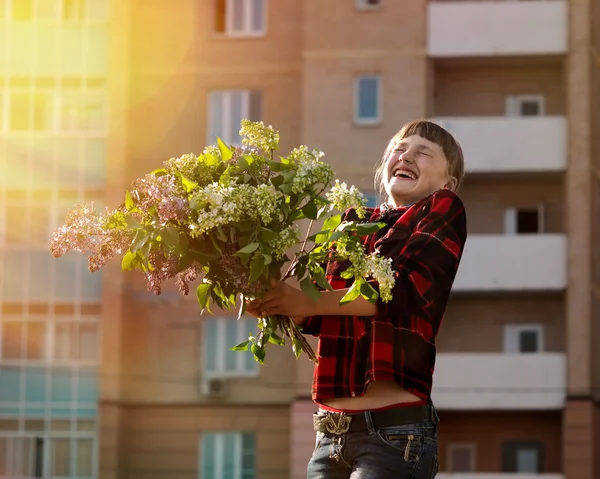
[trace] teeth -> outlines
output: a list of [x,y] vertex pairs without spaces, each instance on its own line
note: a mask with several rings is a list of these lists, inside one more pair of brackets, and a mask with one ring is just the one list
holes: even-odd
[[415,180],[417,179],[416,175],[412,172],[407,170],[402,169],[398,169],[394,172],[394,176],[396,177],[400,177],[405,176]]

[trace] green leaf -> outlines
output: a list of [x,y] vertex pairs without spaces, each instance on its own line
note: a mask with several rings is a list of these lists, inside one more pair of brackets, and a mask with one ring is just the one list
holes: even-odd
[[258,362],[262,365],[264,365],[265,355],[266,357],[266,352],[264,347],[261,347],[256,344],[252,344],[251,350],[257,362]]
[[372,303],[376,302],[379,296],[378,292],[373,288],[369,282],[365,281],[361,281],[360,288],[360,293],[363,298]]
[[126,191],[125,196],[125,204],[126,208],[128,211],[132,211],[133,209],[137,209],[134,202],[132,197],[129,191]]
[[333,291],[332,287],[326,279],[325,275],[322,269],[322,267],[320,271],[316,271],[311,273],[311,276],[317,283],[321,288],[331,291]]
[[[293,221],[295,221],[306,218],[305,217],[303,211],[300,209],[296,209],[298,210],[293,210],[293,212],[290,219]],[[291,186],[290,188],[290,192],[291,192]],[[289,193],[285,193],[288,194],[290,194]]]
[[240,294],[240,305],[238,313],[238,318],[236,319],[240,320],[244,314],[246,309],[246,305],[245,298],[244,294]]
[[340,275],[341,278],[345,279],[349,279],[353,277],[354,276],[353,273],[352,273],[348,271],[343,271]]
[[180,238],[179,231],[172,225],[168,225],[162,230],[161,235],[162,239],[165,244],[166,245],[172,248],[178,247]]
[[286,195],[290,195],[292,192],[292,185],[289,183],[283,183],[282,185],[278,187],[279,191],[280,191]]
[[146,243],[150,237],[147,231],[143,229],[138,230],[130,247],[131,252],[136,252],[142,248],[143,248]]
[[217,225],[216,232],[217,238],[223,242],[227,243],[229,240],[229,239],[225,233],[222,226],[220,224],[218,227]]
[[136,264],[137,260],[137,255],[130,250],[128,250],[125,255],[124,255],[121,263],[121,267],[122,271],[126,271],[135,269]]
[[190,180],[183,176],[181,176],[182,184],[183,187],[187,194],[191,192],[196,188],[198,187],[198,183],[194,182],[195,181]]
[[138,222],[134,217],[127,215],[125,218],[126,224],[129,229],[138,229],[142,227],[141,223]]
[[324,221],[322,229],[325,230],[334,230],[340,225],[341,221],[341,214],[337,214],[328,218]]
[[156,176],[163,176],[168,174],[168,171],[164,168],[158,168],[160,169],[156,169],[151,172],[151,175]]
[[298,339],[294,338],[292,342],[292,348],[297,360],[299,358],[302,352],[302,342]]
[[316,203],[315,205],[314,201],[311,201],[305,205],[302,209],[302,211],[305,217],[311,219],[316,220],[317,218],[318,209]]
[[360,280],[357,280],[351,287],[348,291],[340,301],[339,304],[341,305],[349,303],[353,301],[359,297],[360,295]]
[[320,293],[309,276],[300,281],[300,286],[303,292],[309,296],[313,301],[317,301],[320,297]]
[[265,161],[266,163],[272,171],[277,172],[281,171],[281,167],[282,167],[281,163],[276,161],[265,158]]
[[285,339],[275,333],[271,333],[269,337],[269,342],[273,343],[274,344],[281,345],[281,346],[285,345]]
[[250,268],[249,283],[253,283],[255,281],[261,276],[264,271],[265,267],[265,257],[261,254],[255,254],[250,262]]
[[230,348],[231,351],[247,351],[249,347],[250,343],[250,341],[248,340],[246,340]]
[[381,222],[377,223],[366,223],[344,222],[338,229],[341,231],[352,231],[356,232],[360,236],[364,236],[375,232],[385,227],[386,223]]
[[226,162],[227,161],[231,160],[232,156],[233,158],[233,153],[229,147],[220,139],[222,138],[217,138],[217,144],[221,154],[222,161]]
[[264,262],[265,266],[269,265],[272,261],[272,256],[269,254],[265,254],[263,253]]
[[247,245],[236,252],[235,255],[237,256],[250,254],[257,250],[259,246],[259,243],[254,242]]
[[278,188],[283,184],[284,180],[283,176],[281,175],[277,175],[273,177],[270,180],[273,186],[274,186],[277,188]]
[[201,308],[206,308],[210,299],[213,288],[212,284],[205,283],[201,283],[203,284],[198,285],[196,293],[197,300]]
[[260,233],[261,239],[262,239],[267,242],[270,242],[274,240],[278,237],[278,233],[269,229],[262,227],[260,229]]

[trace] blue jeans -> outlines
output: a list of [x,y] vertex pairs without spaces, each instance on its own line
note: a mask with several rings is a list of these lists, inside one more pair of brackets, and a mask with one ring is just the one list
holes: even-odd
[[437,421],[406,425],[392,426],[376,429],[370,417],[370,412],[364,413],[368,428],[364,431],[349,431],[339,435],[317,432],[315,449],[307,469],[307,479],[432,479],[437,475],[438,466]]

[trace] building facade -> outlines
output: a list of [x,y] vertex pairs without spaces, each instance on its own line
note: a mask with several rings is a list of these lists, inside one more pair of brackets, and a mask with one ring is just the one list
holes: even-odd
[[438,477],[464,479],[534,479],[594,479],[600,475],[600,358],[593,346],[600,337],[600,260],[597,245],[600,239],[600,67],[600,5],[593,0],[473,1],[302,0],[149,0],[0,0],[0,477],[42,477],[90,479],[300,479],[314,446],[310,392],[312,365],[304,357],[296,361],[289,349],[269,348],[266,367],[259,368],[249,356],[227,350],[253,330],[252,320],[236,322],[233,315],[201,316],[196,302],[168,286],[160,297],[146,291],[144,279],[111,263],[100,273],[87,273],[85,257],[73,255],[55,261],[47,251],[47,238],[76,200],[92,200],[112,208],[121,202],[129,183],[173,156],[200,151],[217,136],[236,143],[241,118],[260,119],[280,130],[284,152],[302,143],[323,150],[337,177],[373,196],[373,167],[389,139],[408,119],[432,117],[454,133],[465,149],[467,176],[460,193],[467,210],[469,238],[440,333],[433,396],[441,417]]

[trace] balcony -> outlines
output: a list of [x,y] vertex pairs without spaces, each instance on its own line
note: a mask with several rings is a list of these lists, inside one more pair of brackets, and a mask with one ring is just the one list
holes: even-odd
[[468,237],[463,256],[453,287],[453,292],[528,291],[560,291],[566,289],[566,236],[562,234],[520,234],[518,235],[472,235]]
[[556,54],[564,54],[567,49],[567,2],[563,0],[537,0],[524,2],[477,1],[459,1],[430,2],[428,8],[428,52],[430,56],[439,58],[448,57],[503,56]]
[[438,409],[453,410],[556,410],[564,407],[566,390],[566,361],[564,353],[509,354],[505,353],[440,353],[437,358],[435,370],[432,398]]
[[462,145],[468,172],[478,173],[521,172],[548,172],[565,170],[567,158],[567,135],[566,118],[559,116],[541,116],[537,117],[439,117],[433,119],[450,131]]
[[437,479],[565,479],[564,474],[524,474],[502,473],[447,473],[439,472],[436,476]]

